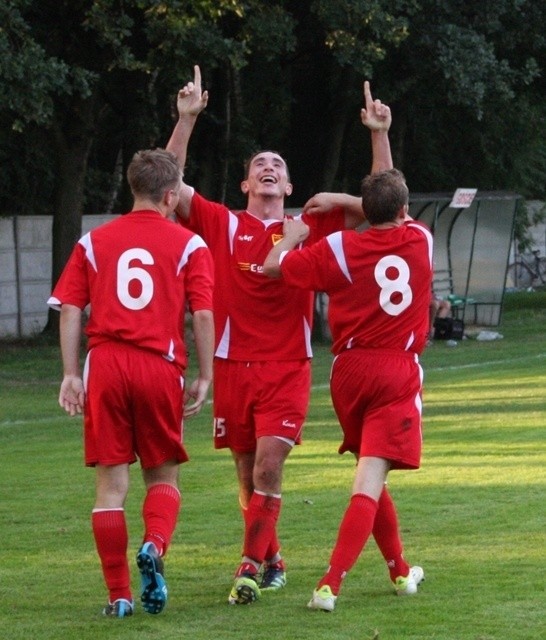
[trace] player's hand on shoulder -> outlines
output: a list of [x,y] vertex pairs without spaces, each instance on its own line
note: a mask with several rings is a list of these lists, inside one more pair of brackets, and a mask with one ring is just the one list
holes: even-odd
[[297,244],[304,241],[309,235],[310,227],[300,219],[285,218],[283,224],[283,235],[285,239]]
[[337,205],[334,201],[334,194],[327,192],[320,192],[311,197],[303,206],[303,212],[307,214],[317,214],[326,213],[332,210]]

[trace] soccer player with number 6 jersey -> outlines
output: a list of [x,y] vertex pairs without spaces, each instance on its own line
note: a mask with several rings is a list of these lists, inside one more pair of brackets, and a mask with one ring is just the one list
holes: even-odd
[[414,594],[425,575],[421,567],[409,565],[403,557],[396,510],[385,483],[391,469],[416,469],[420,466],[422,372],[418,359],[427,342],[429,327],[429,310],[432,273],[432,237],[428,227],[408,217],[408,190],[402,173],[394,169],[367,176],[362,183],[362,208],[371,227],[362,232],[348,231],[334,233],[312,246],[294,251],[307,238],[309,230],[302,220],[285,220],[282,240],[271,250],[264,263],[264,274],[273,278],[281,276],[287,285],[325,292],[329,295],[329,322],[333,340],[332,351],[335,356],[330,381],[332,401],[343,432],[343,441],[338,452],[351,451],[358,459],[351,500],[342,519],[328,569],[316,586],[308,607],[332,612],[345,576],[357,560],[372,533],[387,563],[391,579],[398,594]]
[[[145,611],[155,615],[164,609],[168,596],[163,560],[176,526],[181,500],[178,482],[179,465],[189,459],[183,444],[182,418],[197,414],[205,403],[211,379],[214,336],[212,307],[213,287],[213,267],[211,253],[202,238],[168,219],[179,201],[182,178],[176,157],[168,151],[160,149],[137,152],[128,167],[127,176],[134,198],[132,211],[83,235],[75,247],[47,303],[60,311],[60,339],[64,374],[58,402],[71,415],[84,414],[85,465],[95,468],[96,494],[92,517],[92,529],[109,596],[103,615],[120,618],[132,615],[134,608],[127,557],[128,533],[123,506],[129,489],[129,466],[139,458],[146,490],[143,506],[144,534],[136,559],[141,578],[141,602]],[[188,387],[184,379],[188,353],[184,338],[184,319],[187,308],[192,315],[198,369],[196,378]],[[79,361],[83,310],[90,304],[90,312],[86,327],[88,352],[82,377]]]

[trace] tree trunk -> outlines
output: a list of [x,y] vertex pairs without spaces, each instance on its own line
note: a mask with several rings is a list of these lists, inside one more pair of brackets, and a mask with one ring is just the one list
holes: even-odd
[[319,182],[315,186],[315,191],[331,191],[338,171],[341,153],[343,148],[344,136],[349,119],[349,115],[353,108],[351,97],[354,93],[354,89],[356,82],[356,75],[353,69],[345,66],[339,76],[336,90],[333,93],[335,101],[330,113],[330,125],[327,129],[324,144],[324,160]]
[[395,113],[396,111],[396,119],[393,119],[393,124],[389,133],[394,168],[395,167],[403,171],[405,156],[405,143],[408,126],[408,113],[404,103],[396,103],[392,108]]
[[[74,104],[64,119],[58,119],[53,126],[53,138],[57,159],[57,181],[55,191],[52,230],[52,288],[54,287],[74,247],[81,235],[85,180],[89,155],[95,132],[96,111],[94,98]],[[59,335],[59,312],[49,309],[48,320],[43,332],[52,335]]]

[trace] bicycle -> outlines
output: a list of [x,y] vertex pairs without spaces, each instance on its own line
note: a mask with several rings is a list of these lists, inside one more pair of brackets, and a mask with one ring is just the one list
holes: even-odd
[[520,254],[516,261],[510,265],[508,269],[507,280],[513,287],[526,289],[546,285],[546,257],[540,257],[540,250],[532,250],[533,258],[528,255]]

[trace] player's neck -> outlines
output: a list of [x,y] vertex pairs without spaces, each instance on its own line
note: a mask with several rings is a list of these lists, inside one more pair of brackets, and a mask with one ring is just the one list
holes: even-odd
[[404,223],[404,220],[396,219],[398,220],[371,225],[372,228],[382,230],[391,229],[396,228],[400,226]]
[[145,199],[135,199],[133,206],[131,211],[154,211],[165,217],[167,216],[169,212],[165,207],[160,204],[152,202],[151,200]]
[[390,229],[395,228],[402,225],[406,222],[413,219],[408,215],[406,208],[404,206],[400,211],[396,218],[394,220],[382,223],[371,225],[373,228],[380,229]]
[[270,219],[275,219],[282,220],[284,216],[284,198],[272,197],[249,197],[247,205],[247,211],[259,219],[263,220]]

